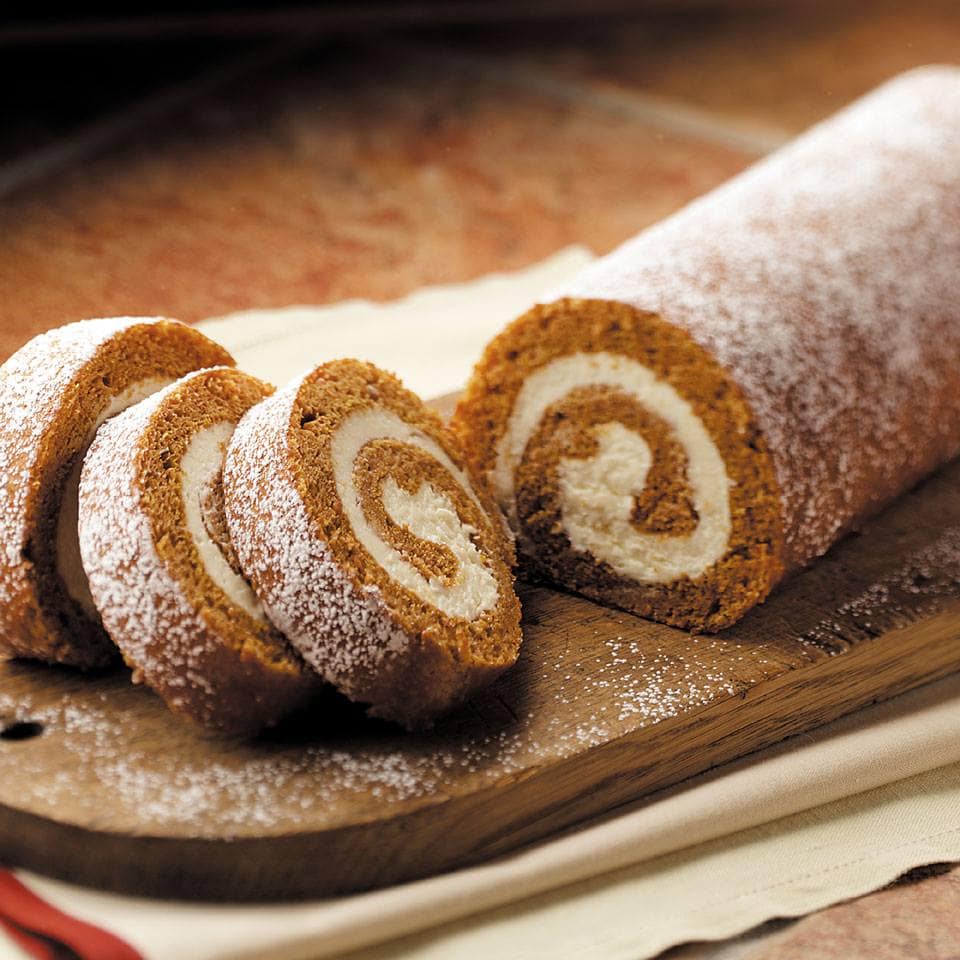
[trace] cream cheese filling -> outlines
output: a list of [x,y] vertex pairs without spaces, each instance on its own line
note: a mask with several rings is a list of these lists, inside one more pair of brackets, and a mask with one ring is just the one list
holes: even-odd
[[630,521],[635,496],[643,490],[652,461],[650,448],[642,436],[615,421],[592,427],[599,448],[587,459],[564,458],[559,462],[558,477],[562,524],[573,549],[605,562],[620,576],[640,582],[665,583],[685,575],[695,579],[721,558],[728,549],[731,527],[729,499],[730,479],[717,446],[690,404],[670,385],[636,360],[620,355],[602,352],[573,354],[544,365],[528,377],[518,395],[498,450],[491,477],[497,498],[517,528],[514,477],[528,443],[549,408],[575,390],[594,385],[619,389],[633,397],[640,406],[656,414],[668,424],[687,457],[688,481],[699,522],[692,533],[676,536],[641,532]]
[[99,618],[82,564],[80,552],[78,528],[79,500],[79,482],[85,454],[98,429],[106,420],[169,385],[173,380],[161,378],[147,378],[133,384],[112,399],[101,411],[89,433],[82,451],[77,456],[65,483],[57,519],[56,544],[56,567],[67,592],[93,620]]
[[187,529],[194,542],[205,570],[215,584],[231,602],[257,620],[266,621],[266,616],[262,605],[245,579],[235,572],[224,556],[219,546],[211,537],[204,522],[202,504],[203,498],[210,485],[218,481],[229,441],[235,429],[235,423],[224,421],[201,429],[193,435],[181,459],[182,493]]
[[379,439],[392,439],[418,448],[437,460],[471,499],[480,505],[468,477],[452,461],[437,443],[385,408],[373,408],[352,413],[338,427],[330,446],[335,484],[344,512],[359,542],[395,582],[450,617],[472,621],[495,606],[499,592],[496,579],[471,539],[472,527],[463,523],[450,497],[424,481],[414,494],[408,494],[390,476],[382,483],[381,492],[384,509],[394,522],[407,528],[413,536],[447,547],[457,559],[459,569],[452,583],[444,583],[438,578],[426,578],[393,546],[384,540],[366,518],[354,480],[354,462],[361,451],[369,442]]

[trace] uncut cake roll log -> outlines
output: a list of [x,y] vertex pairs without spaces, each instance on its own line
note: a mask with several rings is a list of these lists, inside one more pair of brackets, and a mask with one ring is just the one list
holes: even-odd
[[80,485],[80,548],[91,591],[107,631],[132,669],[135,682],[145,682],[177,713],[207,727],[238,735],[253,734],[306,704],[322,683],[266,618],[262,605],[240,573],[226,527],[221,486],[223,460],[230,437],[243,414],[273,389],[241,371],[223,367],[194,372],[109,421],[100,429],[85,458]]
[[711,631],[733,624],[786,576],[822,554],[843,534],[960,450],[960,69],[926,68],[895,79],[721,187],[597,261],[545,302],[518,319],[488,346],[451,421],[472,465],[485,474],[516,533],[523,568],[582,594],[671,625]]
[[228,524],[241,566],[275,622],[304,657],[322,675],[352,700],[369,705],[369,713],[414,728],[424,726],[515,662],[520,645],[519,606],[512,579],[513,547],[506,524],[485,488],[468,475],[461,453],[437,416],[394,377],[364,362],[345,360],[324,364],[253,408],[241,422],[230,445],[224,471],[224,494]]
[[117,658],[117,650],[103,630],[82,569],[77,538],[77,488],[83,455],[101,422],[194,369],[234,363],[224,349],[194,329],[176,321],[154,318],[115,318],[75,322],[35,337],[0,366],[0,656],[31,658],[89,669],[104,667]]

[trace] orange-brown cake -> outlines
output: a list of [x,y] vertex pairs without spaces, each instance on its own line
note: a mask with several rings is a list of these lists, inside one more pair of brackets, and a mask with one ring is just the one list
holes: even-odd
[[81,565],[77,537],[77,487],[83,455],[101,422],[192,370],[234,362],[224,349],[195,330],[177,321],[152,318],[118,318],[75,322],[32,339],[0,367],[0,655],[32,658],[90,668],[106,666],[118,653],[101,626]]
[[414,727],[423,725],[516,662],[520,643],[519,608],[511,577],[512,545],[496,506],[466,471],[461,453],[437,416],[395,378],[364,362],[345,360],[324,364],[254,407],[241,422],[230,445],[224,470],[224,493],[228,525],[241,567],[274,621],[310,664],[351,699],[370,705],[370,713]]
[[823,553],[850,528],[960,450],[960,69],[922,69],[898,78],[601,260],[514,323],[488,346],[451,422],[471,463],[487,477],[516,534],[523,567],[577,592],[666,623],[702,630],[723,629],[765,598],[779,580]]
[[230,438],[243,413],[270,394],[273,388],[238,370],[223,367],[194,372],[107,422],[99,431],[86,456],[80,482],[80,549],[92,594],[107,631],[135,675],[162,696],[172,710],[203,725],[233,734],[249,734],[274,723],[305,702],[321,684],[266,618],[261,604],[239,571],[226,528],[221,485],[223,461]]

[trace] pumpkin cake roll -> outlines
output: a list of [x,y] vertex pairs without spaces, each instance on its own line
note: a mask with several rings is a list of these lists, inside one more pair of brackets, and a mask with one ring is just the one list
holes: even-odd
[[321,684],[265,616],[262,606],[239,570],[226,527],[221,484],[223,461],[231,435],[243,414],[273,390],[267,384],[237,370],[223,367],[192,373],[102,426],[86,457],[80,483],[80,547],[91,590],[105,627],[135,675],[158,693],[174,711],[206,726],[233,734],[252,734],[303,705]]
[[117,650],[103,629],[82,569],[77,536],[77,489],[83,455],[101,422],[194,369],[233,363],[226,350],[194,329],[176,321],[152,318],[117,318],[75,322],[36,337],[9,358],[0,369],[0,655],[31,658],[89,668],[103,667],[117,658]]
[[960,69],[928,67],[897,78],[737,177],[593,264],[552,297],[514,322],[486,348],[451,423],[475,469],[484,473],[515,532],[523,568],[581,594],[666,623],[699,630],[717,630],[735,622],[786,576],[822,554],[844,533],[960,450]]
[[370,705],[371,714],[412,727],[422,726],[515,663],[520,645],[519,608],[512,580],[513,542],[489,494],[468,474],[461,453],[437,416],[394,377],[365,362],[344,360],[324,364],[254,407],[241,422],[231,442],[223,472],[227,521],[240,565],[264,603],[270,617],[316,670],[353,700]]

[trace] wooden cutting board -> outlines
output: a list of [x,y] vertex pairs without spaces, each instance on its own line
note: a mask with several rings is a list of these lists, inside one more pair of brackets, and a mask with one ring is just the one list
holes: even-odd
[[355,708],[333,699],[255,742],[226,741],[195,730],[173,717],[149,691],[132,686],[125,671],[87,680],[70,671],[21,663],[0,664],[0,859],[66,879],[131,893],[237,900],[311,897],[369,888],[474,863],[551,835],[715,766],[960,668],[960,464],[953,464],[901,499],[867,529],[855,534],[732,629],[719,636],[691,636],[541,586],[522,586],[525,644],[519,665],[428,734],[408,735],[364,718]]

